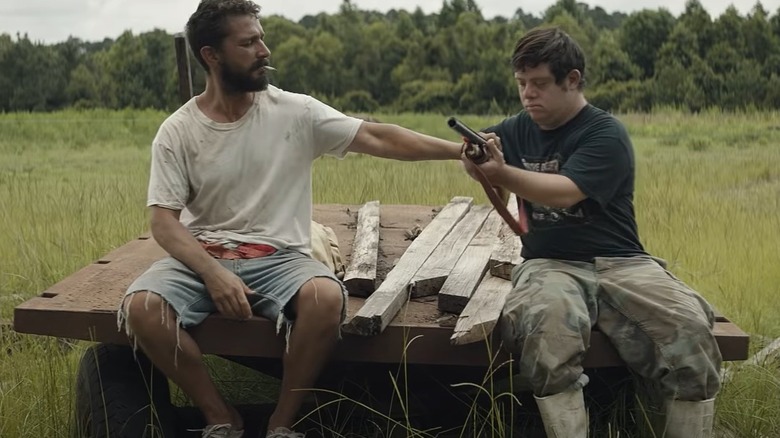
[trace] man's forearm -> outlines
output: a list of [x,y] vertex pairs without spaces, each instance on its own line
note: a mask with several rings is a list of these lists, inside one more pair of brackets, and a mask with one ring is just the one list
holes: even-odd
[[152,235],[160,246],[173,257],[180,261],[193,271],[203,278],[207,277],[213,272],[221,267],[217,261],[207,253],[190,232],[177,220],[171,217],[166,217],[158,220],[153,220],[151,226]]
[[461,144],[416,132],[396,125],[386,124],[371,124],[366,126],[367,135],[364,139],[365,143],[360,146],[358,151],[381,157],[407,161],[420,160],[456,160],[460,158]]
[[417,144],[416,148],[427,160],[456,160],[460,158],[461,154],[461,144],[454,142],[423,134],[407,130],[400,128],[407,133],[410,133],[416,138],[408,144]]
[[573,181],[562,175],[528,171],[507,165],[502,173],[493,177],[493,182],[519,196],[534,203],[556,208],[569,208],[586,198]]

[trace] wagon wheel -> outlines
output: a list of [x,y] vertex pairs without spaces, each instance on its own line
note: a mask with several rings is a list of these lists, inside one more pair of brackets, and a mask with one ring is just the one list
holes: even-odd
[[170,401],[170,395],[167,380],[149,361],[139,350],[135,355],[130,347],[110,344],[98,344],[86,349],[80,363],[76,383],[76,436],[88,438],[144,438],[175,437],[175,413]]

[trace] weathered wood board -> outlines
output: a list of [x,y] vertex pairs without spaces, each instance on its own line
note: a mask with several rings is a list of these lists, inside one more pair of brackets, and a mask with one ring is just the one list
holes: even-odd
[[[511,279],[511,273],[513,268],[522,262],[521,249],[522,251],[522,243],[519,237],[511,230],[507,224],[502,221],[501,229],[499,232],[498,242],[495,247],[490,259],[489,267],[491,275],[508,280]],[[514,195],[508,196],[507,209],[513,218],[517,218],[518,214],[518,206]]]
[[367,336],[371,336],[381,333],[393,319],[409,298],[409,285],[416,272],[450,231],[470,209],[473,199],[465,197],[455,197],[439,213],[412,243],[403,255],[396,266],[390,271],[383,282],[345,326],[346,332]]
[[413,298],[432,295],[438,293],[472,239],[482,226],[493,207],[485,205],[478,205],[471,208],[468,212],[439,244],[431,255],[419,268],[411,280],[410,293]]
[[498,237],[498,232],[503,222],[502,217],[493,209],[479,231],[471,241],[440,289],[438,296],[438,309],[444,312],[459,314],[467,304],[472,295],[488,269],[488,264]]
[[357,220],[355,238],[350,262],[345,273],[344,282],[350,295],[364,297],[373,293],[376,287],[377,275],[377,266],[380,232],[380,201],[373,201],[367,203],[360,208]]
[[507,280],[487,274],[483,279],[472,297],[461,313],[456,324],[451,340],[454,345],[462,345],[483,340],[489,340],[492,336],[493,330],[496,325],[505,301],[511,289],[511,282]]
[[[154,261],[166,254],[148,234],[121,246],[93,263],[70,275],[15,308],[13,326],[17,333],[51,336],[123,344],[129,343],[123,331],[118,331],[116,323],[116,309],[127,286]],[[423,297],[404,301],[403,306],[380,334],[368,337],[345,333],[333,356],[334,361],[396,363],[402,360],[409,364],[472,366],[489,366],[492,359],[488,349],[492,349],[501,361],[508,356],[499,350],[495,332],[489,345],[479,341],[463,345],[453,345],[450,340],[454,332],[451,324],[445,321],[448,314],[439,310],[436,297]],[[284,352],[284,335],[277,334],[274,323],[258,316],[248,321],[237,321],[213,314],[200,326],[189,331],[204,353],[237,356],[280,358]],[[418,227],[425,229],[436,214],[436,207],[415,205],[382,205],[381,210],[379,252],[377,263],[377,282],[383,282],[396,259],[400,259],[412,242],[405,238],[409,230]],[[332,228],[336,233],[345,262],[351,259],[358,212],[362,205],[315,205],[314,219]],[[720,314],[714,330],[725,361],[747,359],[749,336]],[[602,332],[594,330],[584,364],[588,367],[618,366],[624,364]],[[360,297],[350,297],[348,304],[348,318],[356,314],[366,300]]]

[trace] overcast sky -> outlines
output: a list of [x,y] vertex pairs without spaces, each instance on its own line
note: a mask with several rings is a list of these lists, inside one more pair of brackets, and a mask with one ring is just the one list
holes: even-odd
[[[48,43],[58,42],[73,36],[90,41],[98,41],[106,37],[115,38],[128,28],[137,34],[157,27],[172,33],[180,31],[189,16],[197,6],[199,0],[0,0],[0,34],[27,33],[31,39]],[[342,0],[280,0],[274,1],[254,0],[263,7],[262,14],[278,14],[295,21],[308,14],[337,12]],[[620,11],[628,13],[639,9],[664,7],[677,17],[684,8],[684,0],[585,0],[592,7],[600,6],[608,12]],[[556,0],[537,0],[530,2],[514,0],[475,0],[487,19],[499,15],[509,18],[518,7],[538,16]],[[412,12],[419,5],[425,13],[436,12],[441,8],[442,0],[351,0],[360,9],[385,11],[392,9],[405,9]],[[756,5],[756,0],[700,0],[713,18],[718,16],[732,3],[744,16]],[[762,6],[773,15],[777,13],[780,0],[762,0]]]

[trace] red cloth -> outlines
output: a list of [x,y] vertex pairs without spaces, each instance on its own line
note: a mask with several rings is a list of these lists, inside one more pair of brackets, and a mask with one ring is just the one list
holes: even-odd
[[202,247],[213,257],[220,259],[232,260],[239,259],[250,259],[264,257],[276,253],[277,249],[269,245],[261,244],[250,244],[246,243],[238,245],[236,248],[229,248],[217,243],[213,243],[201,242]]

